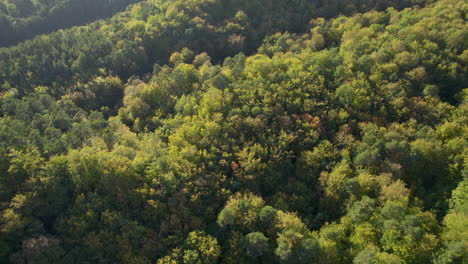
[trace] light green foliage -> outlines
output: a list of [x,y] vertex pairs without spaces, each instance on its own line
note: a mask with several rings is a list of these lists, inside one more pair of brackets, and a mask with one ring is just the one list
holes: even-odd
[[276,226],[280,231],[277,240],[277,247],[275,250],[275,255],[279,258],[281,263],[313,263],[318,258],[320,249],[316,240],[307,228],[296,215],[279,211],[277,217],[277,222]]
[[258,215],[264,204],[264,201],[259,197],[251,194],[242,195],[239,193],[229,199],[224,209],[220,213],[218,217],[217,223],[222,227],[227,227],[231,225],[238,225],[247,228],[251,228],[257,222]]
[[185,242],[186,249],[184,252],[183,259],[184,263],[205,263],[209,264],[212,263],[216,263],[216,261],[219,257],[221,250],[215,238],[208,235],[201,231],[190,232]]
[[353,172],[347,162],[343,161],[333,168],[332,172],[322,172],[320,176],[320,186],[324,193],[323,198],[321,204],[323,207],[335,212],[339,211],[342,203],[347,199],[349,195],[353,193],[353,189],[356,189],[357,183],[352,177]]
[[221,249],[216,239],[202,231],[194,231],[189,233],[182,247],[183,248],[179,248],[173,249],[171,254],[162,258],[158,259],[157,264],[183,263],[188,264],[194,263],[201,264],[206,263],[211,264],[216,263],[221,253]]
[[361,251],[354,259],[353,262],[355,264],[399,264],[403,263],[401,259],[398,256],[390,254],[384,252],[380,252],[378,248],[374,246],[369,246]]
[[468,246],[466,238],[468,234],[467,233],[468,206],[467,188],[468,184],[466,178],[465,178],[452,193],[452,196],[450,200],[450,208],[448,213],[445,217],[443,221],[444,228],[442,234],[443,246],[437,253],[434,258],[434,263],[440,264],[444,263],[462,263],[468,261]]

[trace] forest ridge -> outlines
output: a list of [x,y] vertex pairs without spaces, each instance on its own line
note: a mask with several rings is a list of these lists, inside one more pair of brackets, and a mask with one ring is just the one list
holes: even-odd
[[142,0],[0,0],[0,46],[11,46],[40,34],[46,34],[61,29],[67,28],[73,26],[83,25],[92,21],[111,16],[117,12],[122,11],[130,4],[135,3]]
[[[0,0],[0,45],[11,47],[0,48],[0,263],[91,263],[182,264],[251,263],[460,264],[468,262],[468,79],[468,3],[464,0],[289,0],[172,0],[124,1]],[[78,6],[87,16],[70,17],[68,25],[60,22]]]

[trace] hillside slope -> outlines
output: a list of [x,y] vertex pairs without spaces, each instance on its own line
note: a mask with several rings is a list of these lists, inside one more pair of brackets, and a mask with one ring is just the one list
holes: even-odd
[[152,71],[154,63],[166,64],[171,53],[187,47],[197,53],[205,51],[217,62],[241,52],[250,53],[255,51],[265,36],[272,33],[288,31],[293,32],[302,32],[308,28],[307,22],[312,18],[375,8],[384,8],[388,6],[404,7],[416,3],[423,3],[427,1],[386,1],[340,0],[334,1],[304,0],[284,1],[258,0],[254,1],[214,0],[191,1],[187,0],[168,1],[164,0],[150,0],[134,5],[130,10],[117,15],[111,19],[39,37],[8,49],[0,49],[0,92],[13,87],[23,94],[40,85],[50,86],[56,95],[67,94],[76,82],[88,82],[93,76],[103,74],[100,69],[105,69],[106,74],[119,76],[123,81],[134,75],[142,75]]
[[[249,5],[265,1],[182,1],[162,2],[155,0],[136,4],[132,9],[109,20],[39,38],[0,52],[0,73],[5,78],[0,103],[0,261],[7,263],[306,263],[435,263],[466,263],[468,259],[467,208],[468,84],[467,3],[463,0],[441,0],[423,7],[416,6],[398,11],[394,8],[326,19],[318,17],[306,23],[307,16],[294,7],[288,8],[279,1],[256,22]],[[258,41],[260,34],[285,30],[295,24],[298,32],[282,32],[267,36],[255,51],[247,43]],[[274,23],[264,22],[271,14],[289,16]],[[245,46],[238,47],[239,36],[244,36]],[[120,58],[118,65],[110,63],[112,56]],[[43,56],[41,49],[54,52]]]
[[109,17],[120,11],[123,11],[129,5],[142,0],[33,0],[0,0],[0,46],[11,46],[25,40],[30,39],[37,35],[46,34],[57,30],[86,24],[93,21]]

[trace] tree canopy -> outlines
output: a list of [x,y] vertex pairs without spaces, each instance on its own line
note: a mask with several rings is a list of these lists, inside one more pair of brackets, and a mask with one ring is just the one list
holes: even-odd
[[[187,263],[415,263],[451,264],[468,262],[468,158],[468,84],[467,3],[463,0],[351,1],[191,0],[150,0],[137,3],[110,18],[34,38],[8,48],[0,48],[0,263],[124,263],[152,264]],[[29,17],[64,12],[51,10],[56,4],[64,8],[76,1],[30,1],[0,1],[0,22]],[[138,1],[102,1],[104,5],[124,5]],[[95,16],[103,19],[115,11],[108,10]],[[36,6],[47,3],[42,12]]]

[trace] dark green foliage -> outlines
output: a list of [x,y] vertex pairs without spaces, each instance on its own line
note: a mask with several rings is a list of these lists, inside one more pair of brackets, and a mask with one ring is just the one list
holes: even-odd
[[256,257],[261,256],[267,252],[269,246],[268,242],[268,238],[263,234],[259,232],[254,232],[246,235],[244,241],[245,239],[245,246],[246,254],[251,257]]
[[435,257],[434,262],[436,264],[452,264],[465,263],[468,259],[468,255],[466,241],[458,241],[456,242],[450,242],[444,245],[441,249],[439,254]]
[[0,26],[2,30],[0,33],[0,46],[9,46],[31,38],[37,35],[46,34],[60,29],[67,28],[78,25],[82,25],[92,21],[113,15],[117,12],[122,11],[130,4],[140,2],[137,0],[37,0],[33,1],[29,0],[2,0],[0,3]]

